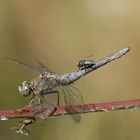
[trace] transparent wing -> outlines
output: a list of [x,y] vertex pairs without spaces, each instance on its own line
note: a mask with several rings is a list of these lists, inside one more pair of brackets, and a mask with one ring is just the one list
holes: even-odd
[[56,73],[52,71],[48,66],[44,65],[41,61],[37,60],[36,61],[39,65],[41,67],[38,67],[42,69],[42,71],[47,72],[45,71],[50,72]]
[[93,60],[91,61],[95,62],[94,57],[93,55],[88,55],[90,56],[87,56],[83,59],[82,59],[78,61],[85,60]]
[[67,100],[69,98],[69,103],[70,101],[69,105],[79,105],[84,104],[84,102],[82,94],[81,94],[79,89],[78,89],[72,85],[68,85],[64,87],[65,93],[67,93],[66,96],[69,97],[65,99]]
[[34,106],[39,105],[48,107],[50,106],[57,107],[59,94],[58,95],[58,90],[56,90],[54,86],[53,90],[51,90],[53,89],[49,90],[49,86],[50,88],[49,84],[53,85],[51,84],[55,81],[53,80],[49,81],[51,80],[42,79],[41,77],[36,77],[38,78],[34,79],[34,81],[30,83],[33,83],[33,86],[35,83],[36,87],[35,90],[32,92],[34,92],[34,96],[33,99],[35,104],[34,105]]
[[[57,106],[55,101],[54,103],[54,99],[57,100],[57,97],[54,96],[57,94],[50,94],[46,96],[37,96],[35,97],[33,102],[32,105],[35,109],[36,110],[32,113],[38,117],[40,117],[44,119],[45,119],[50,115],[55,112],[57,108],[56,108]],[[45,113],[44,111],[45,108]],[[38,111],[39,110],[41,111]]]
[[33,98],[32,106],[35,107],[46,107],[44,108],[49,107],[57,107],[57,102],[58,98],[56,93],[54,92],[55,93],[45,95],[35,96],[35,98]]
[[39,73],[48,72],[52,72],[50,69],[39,61],[37,59],[37,63],[41,66],[39,67],[27,64],[25,64],[25,63],[15,59],[11,58],[5,58],[8,60],[12,62],[25,68],[33,71]]
[[94,59],[94,55],[92,54],[87,56],[86,55],[85,60],[89,60],[96,61]]
[[[69,106],[69,109],[74,112],[77,111],[76,108],[73,107],[73,105],[80,105],[84,103],[83,97],[82,96],[79,90],[73,86],[69,85],[65,86],[60,86],[60,91],[63,96],[63,99],[66,106]],[[81,118],[81,116],[79,115],[71,115],[72,119],[77,123],[80,122]],[[67,111],[69,111],[68,109]]]
[[39,67],[45,68],[49,68],[45,66],[41,61],[37,60],[35,61],[41,66]]

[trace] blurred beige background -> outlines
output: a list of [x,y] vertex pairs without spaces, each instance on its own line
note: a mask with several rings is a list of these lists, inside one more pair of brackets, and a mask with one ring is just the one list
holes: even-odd
[[[110,64],[86,76],[76,83],[76,85],[81,91],[84,97],[86,103],[113,101],[139,98],[140,84],[140,80],[139,76],[140,68],[139,62],[140,58],[140,1],[134,0],[83,0],[73,0],[69,1],[65,0],[54,1],[44,0],[14,0],[10,1],[6,0],[0,0],[0,90],[0,109],[17,108],[26,105],[29,99],[21,97],[18,93],[18,85],[24,80],[30,80],[36,75],[32,72],[10,63],[5,60],[4,57],[10,57],[18,59],[31,64],[35,65],[35,60],[38,59],[47,65],[56,72],[61,73],[72,71],[76,69],[75,63],[79,60],[93,54],[94,59],[97,60],[121,48],[127,47],[131,47],[131,52],[121,59]],[[132,111],[120,111],[108,113],[94,113],[82,115],[82,120],[80,124],[75,124],[70,117],[60,117],[52,119],[48,119],[45,123],[41,121],[34,125],[30,126],[31,133],[28,137],[16,134],[14,131],[9,129],[14,126],[17,120],[13,120],[0,122],[0,139],[5,140],[14,139],[41,140],[54,139],[61,140],[113,140],[139,140],[140,136],[140,119],[139,121],[140,110]]]

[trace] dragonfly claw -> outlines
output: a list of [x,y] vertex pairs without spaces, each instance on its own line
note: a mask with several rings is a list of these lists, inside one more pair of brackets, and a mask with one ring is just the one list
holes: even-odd
[[18,133],[23,134],[28,136],[30,132],[26,127],[23,128],[21,127],[15,131]]
[[26,126],[35,122],[35,119],[33,119],[35,118],[27,119],[19,122],[22,124],[18,127],[20,128],[15,127],[12,129],[16,129],[16,132],[21,134],[28,135],[29,135],[30,131],[26,128]]

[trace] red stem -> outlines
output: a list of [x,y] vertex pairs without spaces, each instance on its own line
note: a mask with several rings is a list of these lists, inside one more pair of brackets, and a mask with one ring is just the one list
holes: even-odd
[[93,104],[89,104],[77,105],[73,106],[73,108],[64,106],[62,107],[55,108],[53,107],[45,108],[47,107],[42,107],[34,108],[31,106],[26,106],[20,109],[6,110],[1,110],[0,113],[0,118],[1,120],[5,120],[9,118],[38,118],[43,116],[44,117],[49,115],[47,114],[50,114],[49,117],[53,116],[64,115],[77,114],[82,113],[95,112],[112,111],[123,109],[137,109],[140,105],[140,99],[133,99],[129,100],[119,101],[113,102],[97,103]]

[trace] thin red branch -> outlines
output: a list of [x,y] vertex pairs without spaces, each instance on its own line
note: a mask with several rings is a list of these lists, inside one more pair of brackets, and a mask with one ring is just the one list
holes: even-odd
[[[81,114],[83,113],[96,112],[110,111],[130,109],[136,109],[140,107],[140,99],[131,99],[133,100],[128,100],[112,102],[99,103],[91,104],[75,105],[73,108],[64,106],[62,107],[56,107],[58,108],[52,107],[48,107],[50,108],[45,107],[41,107],[35,108],[31,106],[26,106],[20,109],[6,110],[1,110],[0,112],[0,116],[1,120],[4,120],[12,118],[31,118],[48,117],[55,116],[64,115]],[[49,116],[48,115],[49,113]]]

